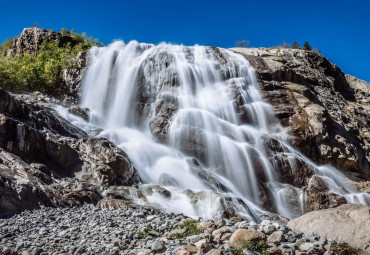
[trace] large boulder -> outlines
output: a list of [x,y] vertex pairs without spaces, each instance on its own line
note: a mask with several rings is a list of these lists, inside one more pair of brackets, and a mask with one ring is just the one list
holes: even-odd
[[88,183],[94,183],[106,187],[113,185],[131,185],[139,182],[140,179],[136,170],[131,163],[126,153],[114,145],[113,143],[106,139],[102,138],[92,138],[88,139],[81,139],[78,144],[78,151],[83,164],[81,170],[75,173],[77,178]]
[[298,218],[291,220],[287,225],[289,228],[296,229],[305,233],[310,232],[314,232],[323,237],[334,240],[338,242],[345,242],[354,247],[361,249],[367,253],[365,254],[370,254],[370,207],[357,204],[347,204],[334,208],[310,212]]
[[245,247],[245,246],[253,241],[257,241],[264,242],[266,237],[264,233],[258,231],[246,229],[237,229],[231,236],[229,242],[229,246],[237,249],[241,249]]

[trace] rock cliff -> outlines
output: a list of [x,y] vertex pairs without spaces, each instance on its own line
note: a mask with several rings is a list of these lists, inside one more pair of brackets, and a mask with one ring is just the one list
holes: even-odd
[[308,157],[321,164],[330,164],[354,177],[365,178],[370,178],[370,103],[369,84],[356,78],[344,74],[339,68],[317,52],[297,49],[253,48],[233,48],[232,50],[245,56],[256,70],[261,88],[266,98],[274,107],[278,118],[283,126],[287,127],[292,137],[291,142]]
[[35,209],[44,206],[74,206],[86,203],[96,204],[101,198],[100,192],[105,188],[111,185],[131,185],[139,182],[139,177],[126,154],[106,139],[100,138],[89,138],[85,132],[71,124],[62,118],[52,109],[46,106],[50,98],[44,97],[41,101],[35,100],[28,104],[22,95],[17,98],[0,88],[0,194],[0,217],[27,209]]

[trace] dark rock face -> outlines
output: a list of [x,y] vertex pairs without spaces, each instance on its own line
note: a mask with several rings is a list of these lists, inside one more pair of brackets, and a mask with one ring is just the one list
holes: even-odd
[[78,99],[81,94],[81,88],[84,71],[84,69],[78,68],[70,68],[66,69],[63,69],[62,73],[62,77],[68,89],[68,95],[73,97],[74,98]]
[[77,206],[86,203],[96,204],[101,197],[99,192],[105,187],[112,185],[129,185],[139,182],[139,176],[125,153],[106,139],[89,138],[85,132],[61,118],[51,109],[38,103],[28,104],[21,100],[0,89],[0,190],[2,195],[0,201],[0,215],[5,215],[27,209],[35,209],[41,206]]
[[84,163],[80,172],[76,173],[78,179],[91,183],[99,184],[102,186],[107,187],[113,185],[131,185],[139,181],[139,177],[136,170],[131,163],[126,153],[117,147],[107,139],[99,138],[91,138],[89,139],[83,139],[78,142],[78,149],[81,159]]
[[60,47],[65,45],[69,43],[73,46],[79,42],[79,41],[70,36],[66,35],[61,35],[63,34],[50,30],[43,29],[41,28],[33,27],[31,28],[25,28],[20,35],[15,38],[13,42],[13,47],[17,53],[23,53],[27,51],[30,53],[36,53],[40,49],[42,42],[58,41]]
[[263,93],[266,98],[274,107],[277,115],[282,125],[288,128],[293,137],[291,142],[301,151],[316,162],[322,164],[330,164],[343,171],[357,177],[364,178],[370,178],[370,100],[369,85],[366,86],[366,82],[344,75],[338,67],[316,52],[290,49],[256,49],[236,48],[232,50],[245,56],[256,70]]

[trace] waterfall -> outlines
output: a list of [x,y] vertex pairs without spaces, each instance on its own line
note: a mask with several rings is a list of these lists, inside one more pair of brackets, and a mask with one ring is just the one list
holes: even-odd
[[[155,184],[165,188],[171,192],[171,198],[166,198],[157,192],[147,197],[149,201],[158,204],[169,212],[182,213],[195,217],[209,218],[218,214],[227,204],[240,214],[248,218],[258,219],[258,214],[268,211],[273,211],[290,218],[303,214],[306,210],[306,189],[319,181],[325,192],[343,197],[348,202],[370,204],[370,195],[354,190],[345,180],[345,176],[331,166],[318,166],[288,144],[289,136],[276,120],[272,106],[265,102],[259,89],[254,69],[244,57],[228,50],[213,47],[172,45],[163,43],[158,45],[145,44],[134,41],[127,44],[117,41],[107,47],[93,48],[89,51],[88,67],[84,78],[81,107],[90,109],[90,122],[63,114],[66,118],[73,119],[75,124],[101,137],[107,137],[128,154],[138,172],[144,184]],[[297,179],[304,169],[310,178]]]

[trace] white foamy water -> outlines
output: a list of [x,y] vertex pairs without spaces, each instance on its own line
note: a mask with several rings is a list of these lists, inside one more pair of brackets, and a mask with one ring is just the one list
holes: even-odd
[[[223,197],[227,196],[230,204],[241,214],[250,218],[258,219],[258,214],[267,211],[263,208],[268,204],[269,209],[287,217],[293,217],[305,213],[305,191],[291,184],[285,183],[276,169],[279,161],[289,165],[293,171],[301,171],[296,167],[297,161],[303,162],[327,185],[327,190],[342,196],[349,202],[370,204],[370,195],[356,191],[345,182],[345,176],[331,166],[318,166],[297,151],[288,144],[286,134],[275,118],[272,106],[265,102],[258,87],[255,71],[244,57],[224,49],[199,46],[188,47],[177,45],[162,44],[156,45],[142,44],[132,41],[126,45],[122,42],[115,42],[104,48],[92,48],[89,53],[88,66],[83,85],[81,106],[90,109],[90,122],[86,122],[81,119],[68,114],[63,108],[57,108],[60,114],[85,130],[102,129],[98,136],[108,138],[128,154],[144,183],[161,185],[171,192],[170,200],[156,193],[147,198],[150,202],[157,203],[170,212],[182,213],[195,217],[209,218],[219,214],[224,205]],[[273,142],[281,149],[276,152],[271,147]]]

